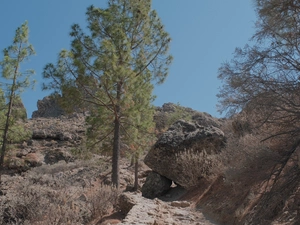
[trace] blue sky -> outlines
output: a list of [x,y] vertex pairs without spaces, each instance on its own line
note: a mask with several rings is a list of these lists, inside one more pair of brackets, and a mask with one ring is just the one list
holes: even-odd
[[[155,87],[154,94],[158,96],[153,104],[160,107],[163,103],[172,102],[201,111],[207,112],[216,117],[220,117],[216,109],[217,100],[216,95],[221,84],[217,77],[218,69],[223,62],[231,60],[235,47],[243,47],[254,33],[254,25],[256,18],[252,1],[253,0],[152,0],[153,8],[157,11],[172,39],[170,51],[174,58],[169,75],[164,84]],[[41,91],[43,67],[48,63],[55,63],[60,49],[68,49],[70,44],[69,32],[71,24],[78,23],[84,28],[86,24],[85,12],[87,7],[92,4],[98,7],[106,7],[106,0],[32,0],[20,1],[1,1],[0,6],[1,10],[0,19],[0,51],[11,45],[16,29],[27,19],[30,30],[30,41],[35,48],[37,54],[21,68],[33,68],[36,72],[35,77],[37,84],[34,90],[27,90],[22,96],[29,118],[37,108],[37,101],[50,93]],[[0,60],[4,57],[0,54]]]

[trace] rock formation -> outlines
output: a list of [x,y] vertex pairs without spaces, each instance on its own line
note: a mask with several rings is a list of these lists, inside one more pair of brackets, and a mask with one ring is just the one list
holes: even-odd
[[204,126],[208,126],[211,125],[219,128],[221,125],[221,120],[213,117],[209,114],[204,112],[199,112],[190,108],[177,105],[173,103],[165,103],[160,107],[156,107],[156,111],[154,117],[154,121],[156,125],[156,130],[160,132],[166,130],[171,125],[179,119],[183,119],[197,121],[197,123]]
[[79,114],[73,114],[73,116],[68,117],[62,116],[58,118],[37,118],[28,120],[23,126],[28,130],[32,130],[32,135],[31,139],[24,142],[15,147],[15,153],[11,155],[6,168],[17,171],[25,171],[33,167],[40,166],[43,164],[53,164],[62,160],[68,162],[72,161],[75,158],[69,153],[80,148],[80,144],[85,134],[85,119],[83,115]]
[[153,172],[151,172],[147,177],[147,178],[144,185],[143,184],[142,190],[143,196],[150,199],[154,199],[155,197],[159,197],[164,194],[169,190],[171,185],[172,185],[172,181],[165,177],[164,177],[157,173]]
[[221,149],[225,142],[225,137],[223,132],[219,128],[209,125],[208,120],[201,119],[201,121],[205,121],[207,126],[199,125],[198,121],[190,122],[180,120],[175,123],[164,133],[161,136],[146,156],[144,160],[145,164],[149,166],[152,170],[165,177],[186,188],[190,188],[195,182],[188,183],[186,178],[190,176],[191,171],[184,171],[183,163],[178,160],[178,155],[185,152],[198,153],[203,151],[207,154],[217,154]]
[[37,105],[38,110],[34,111],[32,114],[32,118],[45,117],[43,118],[52,117],[58,117],[65,113],[64,112],[60,106],[58,104],[56,99],[52,96],[47,96],[42,99],[43,100],[38,100]]

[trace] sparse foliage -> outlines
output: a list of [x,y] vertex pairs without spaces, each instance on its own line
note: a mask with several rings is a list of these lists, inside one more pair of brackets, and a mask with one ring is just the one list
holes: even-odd
[[9,143],[15,139],[16,142],[21,139],[25,139],[28,133],[18,127],[17,126],[17,119],[25,119],[26,112],[18,110],[15,106],[20,105],[21,101],[20,94],[27,88],[31,87],[33,84],[30,79],[34,72],[33,70],[28,70],[21,72],[20,68],[21,64],[29,59],[29,57],[35,54],[33,47],[28,41],[28,35],[29,31],[27,22],[24,22],[17,30],[12,45],[3,50],[4,57],[0,64],[2,71],[2,78],[6,79],[6,84],[4,85],[5,91],[4,93],[1,89],[0,98],[0,106],[1,111],[0,115],[1,129],[1,144],[0,167],[0,183],[1,181],[1,175],[3,168],[4,159]]
[[252,45],[247,45],[243,48],[237,48],[232,61],[223,64],[219,70],[219,78],[223,81],[223,85],[218,96],[220,100],[220,112],[226,112],[231,115],[242,110],[251,116],[251,122],[256,124],[257,127],[266,124],[277,128],[269,131],[269,137],[280,135],[287,135],[291,137],[296,137],[299,133],[300,100],[299,97],[299,73],[300,69],[299,58],[300,57],[299,44],[300,2],[292,0],[285,1],[275,0],[255,0],[258,19],[256,23],[256,32],[252,38]]
[[[90,160],[89,163],[80,161],[75,163],[68,164],[63,162],[53,165],[45,165],[33,169],[26,173],[26,180],[20,176],[11,177],[7,176],[5,182],[11,186],[6,194],[0,196],[0,224],[6,225],[21,224],[27,225],[60,224],[87,224],[92,223],[94,219],[101,220],[103,216],[111,212],[111,210],[115,210],[119,193],[115,188],[94,182],[95,177],[89,173],[96,173],[103,171],[102,164],[100,167],[95,165],[95,161]],[[96,166],[97,169],[91,167]]]
[[216,172],[216,168],[220,162],[217,154],[213,155],[207,154],[206,150],[204,148],[202,151],[198,152],[193,152],[192,150],[179,153],[176,157],[176,160],[178,160],[179,166],[182,167],[182,172],[183,170],[185,175],[184,178],[186,179],[184,183],[186,183],[188,188],[192,187],[195,187],[200,184],[208,181],[212,181],[214,177],[218,174]]
[[154,80],[162,84],[168,73],[168,67],[172,59],[168,52],[170,38],[163,26],[156,12],[151,9],[151,0],[144,1],[134,0],[109,0],[107,9],[102,9],[92,6],[87,9],[87,17],[89,34],[85,34],[78,24],[73,25],[71,31],[72,43],[70,51],[64,50],[60,53],[57,65],[48,64],[44,71],[44,78],[48,78],[52,81],[44,86],[44,88],[53,90],[62,95],[62,105],[71,110],[76,110],[89,108],[90,116],[87,121],[91,126],[89,132],[90,138],[94,140],[93,146],[112,147],[112,181],[115,186],[119,187],[119,158],[121,145],[134,146],[141,146],[140,142],[143,138],[143,133],[151,132],[153,112],[151,104],[153,100],[152,90]]
[[186,120],[188,121],[192,119],[192,114],[188,112],[185,108],[180,105],[180,103],[177,103],[175,106],[174,112],[170,113],[171,114],[167,117],[166,126],[167,128],[171,126],[174,123],[180,119]]

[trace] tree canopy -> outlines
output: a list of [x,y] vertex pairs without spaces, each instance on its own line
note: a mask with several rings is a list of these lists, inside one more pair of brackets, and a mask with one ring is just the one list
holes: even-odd
[[274,132],[269,136],[287,134],[294,135],[300,131],[299,127],[300,107],[299,90],[300,53],[299,44],[300,38],[299,34],[300,16],[299,12],[300,8],[300,2],[292,0],[285,1],[275,0],[256,0],[255,3],[258,19],[256,23],[256,31],[251,40],[251,44],[247,45],[243,48],[237,48],[234,54],[234,58],[229,62],[224,63],[219,70],[219,78],[224,82],[218,95],[220,102],[220,112],[227,112],[230,116],[242,110],[253,115],[252,119],[260,125],[267,124],[271,125],[280,124]]
[[44,68],[44,78],[52,80],[44,85],[44,89],[50,89],[62,96],[61,104],[71,111],[78,110],[87,110],[91,113],[88,121],[92,126],[90,132],[97,142],[102,144],[105,138],[109,140],[113,147],[113,159],[112,182],[118,187],[118,165],[121,143],[136,144],[141,140],[141,133],[148,133],[151,126],[153,113],[151,103],[154,98],[152,91],[154,82],[163,83],[168,73],[168,68],[173,58],[168,53],[169,45],[171,40],[156,12],[151,9],[151,0],[140,1],[136,0],[109,0],[107,8],[103,9],[91,6],[87,9],[88,35],[83,31],[77,23],[73,25],[70,34],[72,39],[70,51],[64,50],[60,52],[57,65],[49,64]]

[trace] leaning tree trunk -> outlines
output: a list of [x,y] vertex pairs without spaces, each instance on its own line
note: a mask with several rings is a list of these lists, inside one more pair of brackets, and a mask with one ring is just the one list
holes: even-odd
[[[2,139],[3,139],[2,142],[0,160],[0,184],[1,186],[2,175],[4,168],[4,158],[7,148],[9,125],[10,127],[10,120],[13,103],[13,98],[15,94],[15,90],[17,75],[19,67],[19,64],[16,65],[14,72],[13,83],[11,87],[10,94],[9,98],[8,111],[6,115],[6,119],[4,131]],[[19,61],[19,58],[18,59]]]

